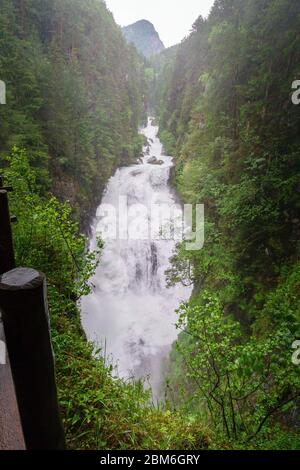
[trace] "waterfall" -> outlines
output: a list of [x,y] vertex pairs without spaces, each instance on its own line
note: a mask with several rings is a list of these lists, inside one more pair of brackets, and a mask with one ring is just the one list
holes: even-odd
[[[161,382],[163,361],[168,357],[171,347],[178,333],[175,327],[177,316],[175,309],[190,296],[192,289],[179,285],[167,289],[165,272],[170,266],[170,258],[175,250],[175,240],[154,239],[144,236],[148,229],[149,217],[146,213],[141,215],[138,230],[139,236],[128,240],[119,238],[106,240],[100,264],[93,279],[93,292],[82,300],[82,323],[88,339],[107,353],[117,365],[118,375],[123,378],[146,378],[152,388],[154,396],[158,397]],[[158,130],[150,117],[147,126],[141,131],[148,139],[149,145],[145,156],[141,160],[140,164],[119,168],[109,181],[92,228],[91,249],[95,248],[97,228],[101,230],[102,217],[104,210],[108,205],[118,207],[120,199],[126,198],[129,208],[141,203],[145,208],[150,208],[151,204],[176,204],[175,196],[169,184],[170,170],[173,164],[171,157],[162,155],[162,146],[157,136]],[[150,156],[162,161],[158,165],[148,164]]]

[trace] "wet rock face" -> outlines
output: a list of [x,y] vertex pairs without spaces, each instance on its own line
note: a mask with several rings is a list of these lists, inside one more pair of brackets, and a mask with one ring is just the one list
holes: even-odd
[[149,158],[147,161],[148,164],[157,165],[163,165],[165,161],[157,159],[154,155],[153,157]]

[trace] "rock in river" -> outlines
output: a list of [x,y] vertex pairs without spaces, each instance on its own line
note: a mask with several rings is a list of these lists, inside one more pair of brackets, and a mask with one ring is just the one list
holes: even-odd
[[164,161],[162,160],[157,159],[154,155],[153,157],[152,157],[147,160],[148,164],[157,165],[163,165],[164,163]]

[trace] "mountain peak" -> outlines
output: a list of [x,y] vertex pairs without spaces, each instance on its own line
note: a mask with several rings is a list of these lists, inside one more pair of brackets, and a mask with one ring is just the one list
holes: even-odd
[[149,20],[143,19],[123,28],[122,29],[124,35],[128,42],[134,44],[138,50],[141,54],[148,58],[161,52],[165,49],[165,47],[153,25]]

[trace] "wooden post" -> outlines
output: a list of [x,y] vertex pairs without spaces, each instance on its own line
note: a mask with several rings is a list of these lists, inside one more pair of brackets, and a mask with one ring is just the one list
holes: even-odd
[[[0,270],[0,274],[6,272],[15,268],[15,261],[12,236],[10,215],[9,211],[7,191],[5,189],[0,189]],[[0,181],[0,188],[1,186],[2,181]]]
[[6,349],[6,341],[2,321],[0,317],[0,450],[25,450],[25,445],[17,402],[13,380],[10,367],[9,358]]
[[47,301],[45,276],[35,270],[26,268],[17,268],[0,276],[0,305],[3,315],[3,321],[9,355],[16,391],[26,446],[28,450],[64,449],[65,445],[63,430],[59,414],[55,376],[53,352],[51,342]]

